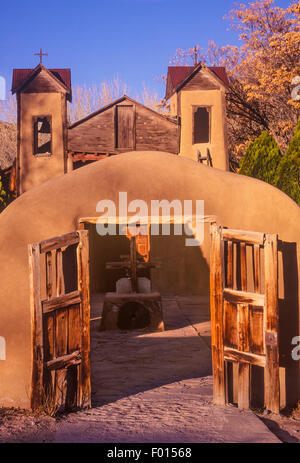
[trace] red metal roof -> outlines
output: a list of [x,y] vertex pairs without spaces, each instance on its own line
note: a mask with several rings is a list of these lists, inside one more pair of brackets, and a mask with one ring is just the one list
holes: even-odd
[[[35,69],[14,69],[13,71],[12,88],[12,93],[14,93],[27,79],[34,70]],[[48,69],[52,74],[66,86],[70,94],[71,94],[71,70],[69,69]]]
[[[166,91],[166,99],[169,99],[170,97],[176,90],[191,74],[195,70],[195,66],[169,66],[168,71]],[[225,86],[229,86],[229,81],[227,76],[225,67],[208,67],[224,84]],[[202,66],[196,65],[199,66],[199,71]]]

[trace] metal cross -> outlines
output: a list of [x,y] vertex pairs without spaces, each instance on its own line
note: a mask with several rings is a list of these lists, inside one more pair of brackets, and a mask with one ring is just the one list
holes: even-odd
[[44,56],[48,56],[48,53],[44,53],[42,52],[42,48],[40,48],[40,53],[35,53],[33,54],[40,57],[40,64],[42,64],[42,57]]

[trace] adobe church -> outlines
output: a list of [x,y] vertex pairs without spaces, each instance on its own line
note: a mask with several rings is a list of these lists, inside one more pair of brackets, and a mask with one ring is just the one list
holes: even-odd
[[51,178],[67,173],[84,165],[104,158],[130,151],[162,151],[193,159],[223,170],[228,170],[228,158],[226,146],[225,92],[229,84],[225,69],[221,67],[205,67],[201,63],[195,66],[170,66],[168,72],[165,98],[170,101],[170,111],[168,116],[160,114],[124,95],[124,96],[69,126],[67,116],[67,102],[72,102],[71,75],[70,69],[47,69],[41,62],[33,69],[13,69],[12,91],[17,97],[18,123],[18,139],[16,169],[16,182],[17,196]]
[[[84,406],[91,404],[90,330],[90,295],[110,294],[121,277],[113,272],[131,268],[132,293],[120,292],[119,297],[149,298],[150,292],[139,291],[137,269],[142,268],[150,272],[152,292],[188,296],[199,295],[210,310],[212,333],[213,396],[216,404],[235,403],[241,408],[250,408],[256,394],[263,407],[276,413],[287,404],[295,404],[300,396],[300,367],[291,356],[291,340],[299,335],[300,305],[300,210],[297,204],[281,191],[259,180],[229,172],[226,138],[225,96],[228,82],[224,68],[173,66],[168,69],[166,99],[170,101],[170,113],[166,117],[125,96],[72,124],[68,124],[67,105],[72,99],[70,69],[48,69],[41,63],[34,69],[16,69],[13,73],[12,92],[18,96],[17,198],[0,215],[0,282],[0,340],[3,344],[0,365],[0,406],[36,407],[41,406],[45,387],[53,387],[55,404]],[[130,237],[130,251],[127,235],[101,236],[96,233],[98,200],[104,199],[118,205],[120,192],[127,192],[128,203],[140,199],[150,208],[152,201],[205,201],[204,240],[198,246],[185,246],[185,236],[174,233],[157,235],[149,233],[148,253],[151,239],[151,262],[140,252],[135,238]],[[148,323],[163,329],[159,302],[154,298],[156,319],[149,317]],[[110,314],[120,316],[127,302],[115,310],[115,300],[109,299],[112,306]],[[165,215],[156,218],[159,225],[165,224]],[[174,213],[182,225],[186,217]],[[252,388],[258,377],[259,392]],[[128,226],[128,217],[119,224]]]

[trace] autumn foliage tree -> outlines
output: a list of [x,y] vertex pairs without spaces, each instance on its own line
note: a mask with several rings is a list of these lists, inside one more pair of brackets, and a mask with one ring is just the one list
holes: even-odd
[[285,9],[275,6],[273,0],[258,0],[231,10],[227,18],[230,22],[231,26],[239,35],[239,46],[225,46],[219,47],[213,42],[209,42],[208,49],[204,52],[198,45],[188,50],[177,50],[172,63],[181,64],[195,63],[201,61],[210,66],[225,66],[230,80],[230,88],[227,95],[227,108],[229,139],[229,146],[231,159],[239,161],[249,145],[263,131],[268,131],[274,138],[284,153],[291,138],[300,113],[300,102],[291,97],[293,87],[292,80],[300,74],[299,50],[300,36],[300,1],[293,2],[289,7]]

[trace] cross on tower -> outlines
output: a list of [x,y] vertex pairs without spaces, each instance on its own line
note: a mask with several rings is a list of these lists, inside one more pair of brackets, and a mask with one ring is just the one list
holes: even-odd
[[48,56],[48,53],[44,53],[42,52],[42,48],[40,48],[40,53],[35,53],[33,54],[40,57],[40,64],[42,64],[42,57],[44,56]]

